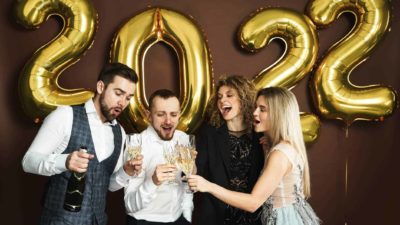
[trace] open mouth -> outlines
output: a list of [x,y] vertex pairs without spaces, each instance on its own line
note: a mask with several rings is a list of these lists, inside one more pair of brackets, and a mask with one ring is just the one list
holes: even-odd
[[114,109],[113,107],[113,111],[117,114],[120,114],[122,112],[122,108],[116,107]]
[[161,129],[167,133],[171,132],[173,128],[174,127],[168,127],[170,126],[166,127],[162,126],[161,128],[163,128]]
[[230,112],[232,110],[232,106],[229,106],[226,105],[222,106],[222,114],[226,114]]
[[255,126],[259,124],[260,124],[260,120],[254,119],[253,123]]

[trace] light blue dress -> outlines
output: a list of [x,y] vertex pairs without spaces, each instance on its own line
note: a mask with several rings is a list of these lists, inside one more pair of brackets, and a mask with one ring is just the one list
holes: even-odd
[[269,154],[274,151],[279,151],[285,154],[292,164],[292,171],[285,175],[274,192],[272,194],[262,206],[261,219],[263,225],[316,225],[320,224],[320,221],[311,207],[305,199],[303,193],[303,184],[302,180],[304,165],[303,161],[300,156],[294,148],[294,147],[286,143],[280,143],[272,148]]

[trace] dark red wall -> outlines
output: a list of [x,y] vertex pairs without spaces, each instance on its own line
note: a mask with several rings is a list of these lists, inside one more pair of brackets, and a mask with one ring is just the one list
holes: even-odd
[[[399,175],[398,162],[400,158],[399,148],[400,142],[398,131],[400,127],[400,114],[398,108],[393,115],[382,122],[355,122],[349,129],[347,138],[344,123],[321,118],[322,125],[318,141],[308,148],[311,168],[312,190],[311,204],[326,225],[347,224],[351,225],[382,224],[398,224],[398,212],[400,212]],[[236,33],[239,26],[251,13],[262,7],[287,7],[303,13],[307,1],[248,0],[204,1],[176,0],[147,1],[143,0],[115,0],[111,1],[94,1],[99,17],[99,26],[94,45],[80,61],[65,71],[60,78],[61,85],[68,88],[94,88],[95,81],[103,63],[108,60],[112,38],[118,28],[128,19],[150,6],[163,6],[192,16],[204,31],[212,54],[214,76],[215,80],[222,74],[241,74],[250,78],[279,58],[283,51],[282,44],[274,42],[257,54],[249,54],[238,47]],[[14,224],[18,225],[35,224],[38,219],[41,208],[40,200],[46,177],[23,173],[21,166],[21,160],[39,128],[23,113],[18,99],[17,84],[19,72],[35,50],[49,41],[58,33],[62,26],[59,19],[51,19],[38,30],[27,30],[16,23],[12,13],[13,0],[2,0],[0,4],[0,105],[1,111],[0,122],[1,126],[0,145],[0,170],[2,174],[0,182],[0,202],[1,224]],[[368,60],[354,70],[351,77],[352,82],[359,85],[376,84],[389,85],[400,91],[400,1],[392,0],[393,12],[391,30]],[[160,87],[176,89],[178,77],[177,60],[172,49],[157,43],[147,54],[145,65],[145,76],[149,80],[147,94]],[[323,57],[325,51],[349,31],[353,20],[343,17],[334,23],[330,28],[318,31],[320,42],[319,60]],[[111,193],[108,204],[109,224],[125,224],[125,217],[122,192]],[[301,110],[308,112],[316,112],[311,100],[307,77],[293,90],[298,98]],[[348,159],[348,192],[345,196],[345,171],[346,159]],[[164,74],[170,78],[160,83],[156,74]]]

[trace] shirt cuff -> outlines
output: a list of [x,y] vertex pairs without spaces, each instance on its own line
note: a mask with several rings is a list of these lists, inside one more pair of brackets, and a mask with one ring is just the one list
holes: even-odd
[[116,173],[116,178],[117,182],[122,182],[122,183],[124,187],[128,184],[130,179],[133,177],[135,177],[135,175],[133,176],[129,176],[125,171],[122,166]]
[[54,163],[55,169],[55,173],[58,174],[64,172],[68,170],[66,167],[66,162],[68,155],[69,154],[61,154],[55,157],[55,165]]
[[131,176],[125,172],[124,168],[123,170],[123,165],[117,173],[117,174],[121,179],[125,180],[129,180],[131,178],[136,177],[136,174],[135,174],[132,176]]

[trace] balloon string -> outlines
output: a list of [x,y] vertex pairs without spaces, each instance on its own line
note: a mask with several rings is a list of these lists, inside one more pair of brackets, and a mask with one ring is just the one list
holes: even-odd
[[347,200],[348,190],[348,156],[346,153],[345,166],[345,197]]
[[[344,203],[345,207],[346,207],[348,200],[348,182],[349,176],[348,172],[349,162],[349,153],[346,149],[345,154],[345,183],[344,192],[345,190]],[[346,125],[345,129],[346,137],[347,139],[349,136],[349,125]],[[347,225],[347,219],[346,212],[344,216],[345,224],[346,225]]]
[[[348,160],[349,162],[348,158],[348,154],[346,150],[345,163],[345,188],[344,192],[345,190],[344,203],[345,209],[347,208],[346,205],[347,207],[348,197]],[[346,210],[344,215],[345,225],[347,225],[347,219]]]

